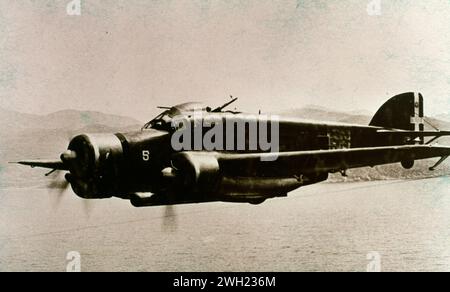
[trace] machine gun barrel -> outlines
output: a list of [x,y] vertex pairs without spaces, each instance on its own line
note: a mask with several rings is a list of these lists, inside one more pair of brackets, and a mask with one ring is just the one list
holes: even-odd
[[235,97],[237,98],[232,98],[232,100],[219,107],[218,107],[211,111],[214,112],[220,112],[225,108],[237,100],[239,98]]

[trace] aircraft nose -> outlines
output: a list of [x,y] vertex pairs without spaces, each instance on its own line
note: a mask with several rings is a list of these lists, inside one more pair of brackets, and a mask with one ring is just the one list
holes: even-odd
[[[77,155],[77,152],[73,150],[67,150],[61,154],[60,158],[63,162],[64,164],[68,166],[68,168],[70,171],[79,175],[83,173],[78,169],[80,168],[78,164],[79,164],[77,160],[83,156],[84,155]],[[79,152],[81,152],[81,149],[78,149]]]
[[69,181],[75,193],[81,197],[86,198],[103,198],[110,197],[110,193],[117,192],[118,186],[118,172],[123,151],[121,142],[117,136],[112,134],[83,134],[75,137],[69,142],[68,150],[61,154],[61,159],[68,169],[70,173],[65,177]]

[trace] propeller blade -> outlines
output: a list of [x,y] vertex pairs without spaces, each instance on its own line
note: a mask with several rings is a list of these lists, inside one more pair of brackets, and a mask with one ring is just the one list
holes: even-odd
[[164,210],[164,214],[162,218],[162,227],[163,231],[173,232],[177,230],[177,218],[175,208],[173,205],[166,205]]
[[83,210],[86,218],[90,218],[92,211],[93,207],[92,202],[90,199],[82,199],[83,206]]
[[64,179],[65,180],[54,180],[48,183],[47,187],[50,189],[53,189],[64,190],[68,187],[69,183],[69,182]]
[[52,172],[48,177],[52,179],[48,182],[47,187],[49,190],[51,194],[50,194],[54,203],[52,204],[54,209],[58,208],[63,196],[69,185],[69,183],[64,177],[62,172],[60,171]]

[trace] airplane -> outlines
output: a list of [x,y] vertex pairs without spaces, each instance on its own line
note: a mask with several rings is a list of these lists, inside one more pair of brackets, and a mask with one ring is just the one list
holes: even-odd
[[[423,96],[419,93],[409,92],[392,97],[376,113],[368,126],[338,123],[305,121],[297,118],[279,117],[277,121],[278,147],[276,153],[258,147],[250,149],[248,133],[245,137],[245,148],[236,150],[197,148],[193,150],[180,150],[173,147],[173,137],[181,129],[174,124],[174,119],[182,116],[187,124],[207,129],[212,126],[199,123],[199,119],[212,119],[218,123],[231,120],[249,124],[253,121],[261,122],[257,115],[225,110],[237,97],[217,108],[205,107],[196,103],[188,103],[167,107],[158,107],[165,110],[137,131],[125,133],[107,134],[84,134],[74,137],[70,142],[66,151],[61,154],[59,159],[49,160],[27,160],[16,162],[23,165],[46,168],[55,171],[66,171],[65,179],[71,186],[75,194],[84,199],[102,199],[114,197],[128,200],[136,207],[213,202],[217,201],[259,204],[270,198],[286,197],[288,193],[300,187],[326,181],[331,173],[340,173],[345,176],[348,169],[395,163],[400,163],[406,169],[412,168],[416,160],[440,157],[430,171],[436,168],[450,156],[450,147],[432,144],[439,138],[450,135],[450,131],[426,131],[423,104]],[[233,140],[233,146],[238,142]]]

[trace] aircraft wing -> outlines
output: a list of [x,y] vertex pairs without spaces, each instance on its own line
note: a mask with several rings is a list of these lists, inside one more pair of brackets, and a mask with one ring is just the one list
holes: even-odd
[[[283,176],[295,174],[316,174],[326,172],[337,172],[343,170],[354,168],[371,166],[424,159],[439,157],[445,158],[450,156],[450,147],[442,146],[414,145],[409,145],[405,146],[397,146],[345,149],[304,151],[294,152],[240,154],[224,154],[218,153],[217,158],[221,167],[225,173],[229,171],[237,175],[248,176],[246,175],[279,176]],[[276,158],[274,161],[261,161],[262,157],[266,160]]]

